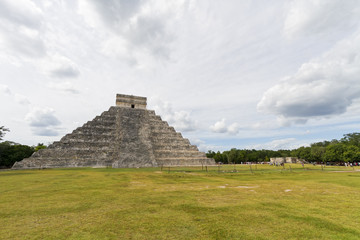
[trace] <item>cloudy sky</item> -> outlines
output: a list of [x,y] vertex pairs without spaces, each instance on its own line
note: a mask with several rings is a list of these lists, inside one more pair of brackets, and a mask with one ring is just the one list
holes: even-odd
[[356,0],[247,1],[187,0],[180,1],[138,0],[0,0],[0,125],[11,129],[4,139],[24,144],[51,143],[114,105],[116,93],[128,94],[148,97],[148,108],[153,110],[203,151],[236,148],[277,149],[294,148],[314,142],[341,138],[344,133],[360,132],[360,1]]

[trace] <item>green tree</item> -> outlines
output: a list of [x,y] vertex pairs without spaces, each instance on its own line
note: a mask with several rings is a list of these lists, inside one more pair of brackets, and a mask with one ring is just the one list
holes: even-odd
[[37,151],[41,149],[45,149],[48,147],[42,143],[38,143],[38,145],[34,147],[34,150]]
[[353,146],[360,147],[360,133],[356,133],[356,132],[354,133],[344,134],[344,136],[341,140],[341,142],[347,145],[351,145]]
[[353,145],[349,145],[344,147],[343,158],[345,162],[352,162],[356,161],[356,162],[360,161],[360,153],[359,148]]
[[297,149],[292,153],[294,153],[296,157],[307,160],[308,161],[312,161],[311,154],[311,148],[309,147],[302,147],[304,146],[301,147]]
[[214,151],[208,150],[207,154],[206,152],[206,157],[209,158],[214,158],[214,157],[216,153]]
[[311,147],[317,147],[315,146],[320,147],[325,147],[329,145],[330,145],[331,142],[329,141],[325,141],[321,142],[313,143],[312,142]]
[[360,133],[350,133],[345,135],[340,141],[336,139],[329,141],[326,140],[321,142],[313,143],[308,147],[301,147],[296,149],[288,150],[284,149],[275,151],[273,150],[238,149],[234,148],[228,151],[219,152],[208,151],[207,156],[214,158],[216,162],[229,163],[251,162],[262,161],[267,161],[273,157],[296,157],[310,161],[323,162],[327,161],[332,162],[355,161],[360,162]]
[[310,152],[311,158],[312,161],[321,162],[325,161],[324,160],[323,156],[324,156],[326,149],[325,147],[321,146],[313,146],[312,144]]
[[242,162],[246,162],[247,160],[247,155],[245,150],[239,150],[238,155],[239,160],[238,160],[239,162],[238,163]]
[[324,155],[324,160],[328,162],[343,162],[344,160],[344,155],[343,157],[344,149],[344,144],[336,143],[332,143],[326,147],[326,151]]
[[0,144],[0,168],[9,168],[13,166],[13,165],[16,161],[20,161],[25,158],[30,157],[34,151],[34,148],[29,146],[19,144],[12,142],[6,141],[1,143]]
[[5,134],[5,132],[9,132],[9,129],[5,128],[4,126],[0,126],[0,140],[2,140],[2,139]]
[[229,165],[230,163],[234,163],[238,162],[238,150],[234,148],[231,149],[231,150],[227,152],[227,154],[228,160],[227,158]]
[[224,162],[224,158],[223,154],[219,153],[221,152],[219,151],[214,155],[213,159],[214,157],[214,159],[217,163],[220,162],[224,163],[225,161]]

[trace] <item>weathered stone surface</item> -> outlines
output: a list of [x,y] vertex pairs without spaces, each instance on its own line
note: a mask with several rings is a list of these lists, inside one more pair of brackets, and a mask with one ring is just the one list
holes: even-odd
[[131,108],[135,108],[146,109],[147,101],[146,97],[142,97],[130,95],[118,94],[116,96],[116,106]]
[[30,157],[14,164],[13,169],[32,168],[82,167],[101,167],[105,166],[120,167],[145,167],[189,165],[214,165],[215,161],[206,157],[205,153],[199,152],[197,147],[193,145],[172,127],[170,127],[166,121],[162,121],[161,117],[156,115],[154,111],[145,109],[146,105],[146,98],[133,96],[121,95],[117,94],[117,106],[113,107],[76,129],[71,133],[66,135],[59,141],[53,143],[47,149],[43,149],[36,152]]

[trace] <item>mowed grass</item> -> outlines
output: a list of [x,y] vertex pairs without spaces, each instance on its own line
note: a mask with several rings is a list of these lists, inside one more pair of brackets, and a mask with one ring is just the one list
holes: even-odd
[[90,168],[4,171],[0,172],[0,239],[360,239],[360,173],[351,168],[339,167],[325,167],[307,165],[304,170],[301,165],[287,165],[283,168],[264,165],[250,166],[246,165],[226,166],[208,168],[208,172],[200,167],[195,168],[161,168],[127,169],[94,169]]

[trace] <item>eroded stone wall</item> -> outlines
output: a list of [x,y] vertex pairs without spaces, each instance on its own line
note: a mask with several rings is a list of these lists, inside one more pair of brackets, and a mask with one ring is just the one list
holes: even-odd
[[147,99],[146,97],[142,97],[130,95],[118,94],[116,96],[116,106],[121,107],[131,108],[142,109],[146,109],[147,103]]

